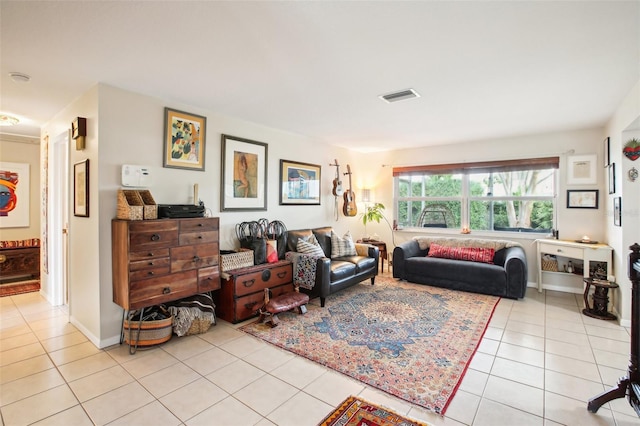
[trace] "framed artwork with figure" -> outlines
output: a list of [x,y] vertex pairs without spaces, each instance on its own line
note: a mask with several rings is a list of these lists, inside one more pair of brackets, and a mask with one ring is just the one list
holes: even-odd
[[223,134],[222,141],[221,211],[240,211],[267,210],[267,170],[268,144]]

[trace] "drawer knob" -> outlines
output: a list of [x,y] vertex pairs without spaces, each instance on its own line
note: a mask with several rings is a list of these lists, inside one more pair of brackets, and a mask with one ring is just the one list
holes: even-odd
[[243,285],[246,287],[250,287],[254,285],[255,281],[256,280],[253,279],[249,280],[243,281]]
[[0,254],[0,263],[4,263],[6,260],[6,255],[2,254]]
[[249,310],[253,308],[257,303],[258,302],[250,302],[252,303],[248,303],[244,305],[247,310]]
[[197,226],[201,227],[204,225],[202,223],[198,223],[198,225]]
[[154,256],[153,252],[149,252],[148,255],[149,257],[153,257]]
[[151,240],[154,241],[159,241],[160,239],[160,235],[158,234],[154,234],[151,236]]
[[277,273],[278,278],[282,279],[283,278],[287,275],[287,272],[286,271],[282,271],[282,272]]
[[196,255],[193,258],[193,262],[197,262],[201,260],[201,258]]
[[154,273],[153,271],[149,271],[148,274],[149,275],[151,276],[155,274]]
[[149,267],[150,266],[153,266],[154,264],[154,262],[148,262]]
[[163,288],[163,294],[169,294],[171,292],[170,287],[167,287]]
[[204,236],[200,235],[199,234],[198,239],[203,239],[203,237]]
[[271,271],[268,269],[267,269],[263,271],[261,276],[262,280],[266,282],[267,281],[270,279],[271,275]]

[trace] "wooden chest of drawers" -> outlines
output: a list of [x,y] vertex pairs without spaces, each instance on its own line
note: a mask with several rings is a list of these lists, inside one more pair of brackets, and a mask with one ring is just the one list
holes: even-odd
[[36,279],[40,278],[40,247],[20,247],[0,250],[0,283],[6,283],[25,280]]
[[264,302],[264,289],[269,288],[273,297],[293,290],[293,272],[292,263],[288,261],[280,261],[276,263],[258,265],[227,271],[229,278],[221,280],[221,290],[217,293],[216,306],[218,317],[232,323],[236,323],[253,317]]
[[132,310],[168,302],[197,294],[220,289],[219,266],[219,218],[190,218],[188,219],[165,219],[136,221],[112,220],[113,301],[126,310]]

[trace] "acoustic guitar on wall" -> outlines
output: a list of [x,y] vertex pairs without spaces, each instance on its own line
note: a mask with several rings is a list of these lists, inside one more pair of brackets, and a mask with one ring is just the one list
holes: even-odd
[[357,213],[357,208],[355,200],[355,195],[353,191],[352,192],[351,173],[350,167],[347,163],[347,171],[345,174],[349,175],[349,188],[345,191],[343,195],[344,199],[343,212],[345,216],[355,216]]
[[332,164],[332,166],[336,166],[336,176],[334,180],[333,181],[333,188],[332,192],[334,196],[338,197],[342,195],[343,195],[343,191],[342,182],[340,178],[339,166],[338,161],[339,160],[335,159],[335,164]]

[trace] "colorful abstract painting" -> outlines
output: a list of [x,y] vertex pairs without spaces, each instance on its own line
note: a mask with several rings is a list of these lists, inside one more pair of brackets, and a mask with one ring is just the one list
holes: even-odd
[[28,227],[30,212],[29,207],[30,185],[29,164],[23,163],[0,162],[0,228]]

